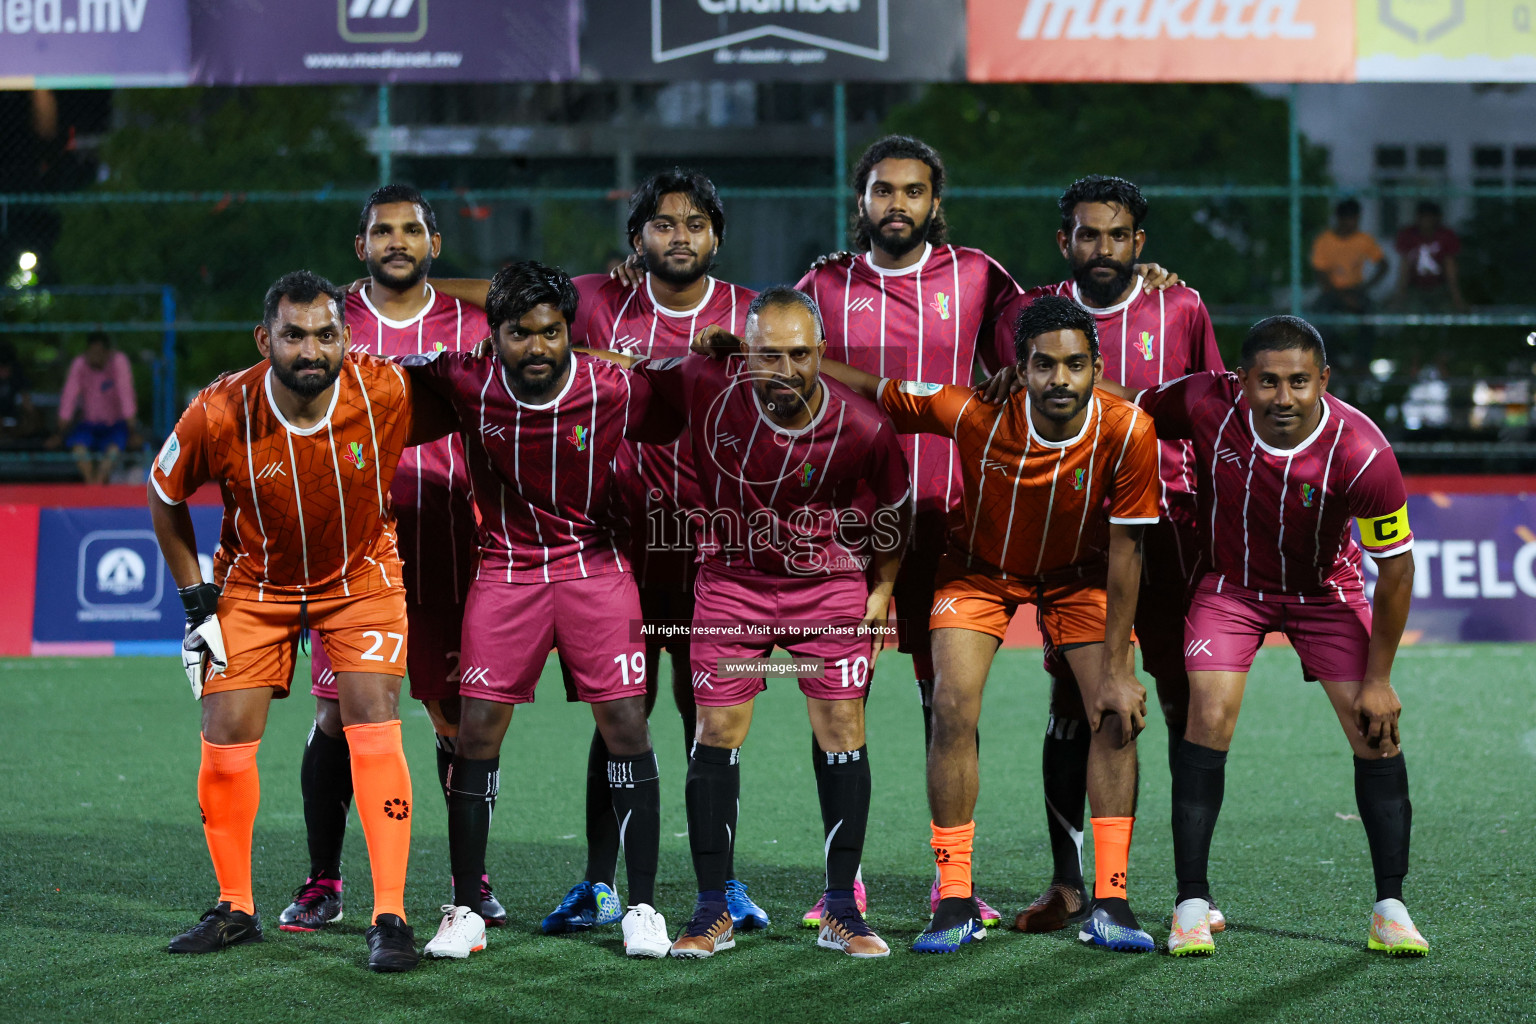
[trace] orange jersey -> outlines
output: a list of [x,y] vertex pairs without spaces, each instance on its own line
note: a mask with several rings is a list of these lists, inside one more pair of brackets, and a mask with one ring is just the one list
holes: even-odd
[[215,381],[193,400],[162,448],[151,471],[151,482],[162,499],[173,504],[184,501],[209,479],[221,485],[225,509],[214,577],[228,598],[283,601],[351,595],[401,586],[401,567],[389,491],[412,425],[410,378],[389,360],[359,353],[347,353],[327,417],[310,429],[290,426],[274,402],[268,361]]
[[969,387],[884,379],[879,388],[880,403],[900,432],[935,434],[955,440],[963,481],[964,521],[951,529],[951,543],[966,568],[989,569],[1002,577],[1050,581],[1101,573],[1108,554],[1108,524],[1154,524],[1159,518],[1158,447],[1151,419],[1133,404],[1096,389],[1079,435],[1062,443],[1043,440],[1030,425],[1028,392],[1021,390],[1000,406],[988,405]]

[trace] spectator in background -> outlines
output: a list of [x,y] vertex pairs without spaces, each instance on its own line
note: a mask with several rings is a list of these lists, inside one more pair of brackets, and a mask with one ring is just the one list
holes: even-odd
[[30,393],[30,381],[12,344],[8,343],[0,344],[0,444],[9,444],[31,435],[35,420],[35,412]]
[[59,434],[75,458],[85,483],[101,484],[108,482],[118,456],[128,445],[130,436],[137,436],[137,408],[131,365],[127,355],[114,349],[109,335],[98,330],[88,336],[86,350],[71,363],[61,394],[59,408]]
[[[1322,313],[1363,314],[1371,311],[1369,291],[1383,279],[1388,269],[1385,254],[1374,237],[1360,229],[1361,204],[1353,198],[1340,201],[1335,208],[1335,223],[1315,239],[1311,253],[1311,260],[1321,291],[1316,306]],[[1352,341],[1344,346],[1344,365],[1363,364],[1369,360],[1375,334],[1364,325],[1354,331]],[[1351,332],[1340,330],[1337,335],[1346,336]],[[1367,279],[1367,264],[1373,265]]]
[[1398,233],[1394,246],[1401,257],[1398,278],[1393,298],[1395,303],[1416,311],[1443,312],[1449,307],[1461,312],[1467,308],[1460,288],[1457,256],[1462,246],[1458,235],[1443,223],[1441,207],[1433,201],[1423,200],[1417,204],[1415,222]]

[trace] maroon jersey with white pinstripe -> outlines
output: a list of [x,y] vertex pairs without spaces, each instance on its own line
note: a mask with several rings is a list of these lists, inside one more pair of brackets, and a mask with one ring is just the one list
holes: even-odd
[[[456,604],[464,601],[476,560],[476,530],[466,470],[463,441],[455,434],[405,451],[400,463],[390,495],[397,513],[408,601],[414,604],[439,603]],[[418,315],[402,322],[384,317],[371,303],[365,290],[346,295],[345,314],[353,350],[394,357],[437,351],[467,351],[490,333],[482,309],[436,293],[428,284],[428,302]]]
[[[655,358],[688,355],[691,340],[708,325],[720,325],[739,337],[744,331],[746,311],[756,292],[709,277],[703,299],[693,308],[679,313],[657,303],[648,278],[643,286],[633,289],[603,274],[575,277],[579,298],[577,318],[571,336],[573,344]],[[682,536],[684,510],[700,507],[699,495],[689,439],[686,433],[670,445],[643,445],[626,442],[620,452],[619,469],[633,534],[631,554],[638,583],[642,586],[659,585],[687,586],[693,550],[665,550],[646,541],[651,531],[662,532],[669,536]],[[663,515],[671,520],[662,526]]]
[[762,409],[740,356],[721,361],[698,355],[642,362],[633,368],[637,391],[644,390],[647,415],[636,420],[634,437],[642,437],[660,421],[685,416],[703,501],[692,517],[703,561],[750,568],[775,576],[826,576],[864,573],[877,544],[899,544],[899,536],[878,536],[885,518],[877,509],[897,507],[909,499],[908,471],[897,434],[875,405],[826,376],[819,377],[820,405],[808,426],[791,431],[770,420]]
[[566,385],[545,404],[524,404],[513,395],[499,357],[443,352],[407,362],[414,383],[440,395],[452,405],[467,453],[471,492],[480,523],[480,559],[474,578],[517,583],[549,582],[629,570],[623,519],[615,488],[615,460],[628,420],[631,391],[629,374],[608,361],[573,353]]
[[[822,311],[828,343],[826,357],[885,378],[963,385],[972,384],[979,342],[989,346],[996,323],[1020,289],[1000,265],[980,250],[947,245],[927,246],[922,260],[905,270],[889,271],[876,267],[867,252],[849,264],[831,263],[809,272],[796,287],[813,295]],[[911,471],[918,512],[955,510],[962,505],[963,484],[952,440],[914,433],[902,440]]]
[[[1312,434],[1293,449],[1272,449],[1253,430],[1251,411],[1235,374],[1210,372],[1190,375],[1141,393],[1136,401],[1152,415],[1159,435],[1193,440],[1201,487],[1197,490],[1213,573],[1223,591],[1232,588],[1263,601],[1343,600],[1362,593],[1361,550],[1352,538],[1350,519],[1373,520],[1403,512],[1407,497],[1401,473],[1389,444],[1369,417],[1336,398],[1324,396],[1322,420]],[[1410,550],[1413,539],[1404,514],[1389,533],[1367,539],[1372,556],[1389,557]]]
[[[1054,285],[1029,289],[1011,305],[995,336],[997,366],[1017,361],[1012,325],[1020,310],[1042,295],[1051,294],[1071,299],[1095,316],[1106,378],[1134,391],[1149,388],[1191,373],[1225,370],[1210,317],[1197,291],[1180,285],[1147,295],[1138,277],[1130,298],[1109,308],[1096,308],[1085,305],[1075,281],[1070,279]],[[1193,453],[1188,441],[1161,439],[1161,508],[1166,519],[1185,527],[1195,527],[1198,518]]]

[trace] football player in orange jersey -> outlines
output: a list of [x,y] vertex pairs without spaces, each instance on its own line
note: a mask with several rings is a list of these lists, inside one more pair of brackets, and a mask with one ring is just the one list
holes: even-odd
[[1094,317],[1069,299],[1046,295],[1018,313],[1014,349],[1028,390],[1000,407],[984,403],[972,387],[884,379],[826,360],[825,372],[878,401],[900,431],[938,434],[955,440],[964,484],[964,521],[953,530],[939,575],[931,617],[936,675],[933,702],[934,735],[928,758],[928,790],[941,899],[933,919],[912,948],[922,952],[952,952],[985,936],[970,874],[978,777],[975,736],[987,674],[1009,621],[1020,604],[1035,603],[1043,631],[1070,662],[1080,681],[1093,734],[1088,775],[1098,881],[1094,909],[1079,935],[1081,941],[1117,950],[1150,950],[1154,945],[1129,908],[1126,880],[1136,789],[1135,735],[1144,727],[1146,690],[1134,677],[1131,636],[1141,565],[1141,533],[1159,518],[1156,438],[1148,418],[1131,404],[1094,388],[1103,372]]
[[[319,630],[336,670],[341,710],[374,882],[374,918],[367,932],[370,969],[409,971],[419,960],[402,902],[410,837],[411,782],[401,743],[398,697],[405,666],[406,616],[393,514],[386,495],[403,448],[415,443],[410,380],[388,360],[349,351],[340,290],[315,274],[302,270],[281,277],[268,291],[255,339],[263,361],[244,371],[222,376],[195,397],[161,450],[151,470],[148,500],[155,532],[188,614],[183,662],[203,714],[198,799],[221,896],[199,923],[170,942],[171,953],[204,953],[263,939],[250,881],[252,830],[260,795],[256,756],[272,698],[288,696],[299,638],[309,625]],[[207,481],[219,484],[226,509],[213,582],[202,580],[187,499]]]

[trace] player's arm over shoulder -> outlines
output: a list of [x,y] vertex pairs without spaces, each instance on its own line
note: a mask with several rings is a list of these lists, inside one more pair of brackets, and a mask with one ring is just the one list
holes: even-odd
[[880,381],[876,391],[877,403],[901,433],[931,433],[954,438],[960,418],[967,406],[981,401],[972,387],[886,378]]
[[1235,374],[1216,371],[1201,371],[1176,378],[1138,392],[1134,399],[1135,404],[1150,415],[1159,437],[1163,439],[1186,439],[1193,436],[1194,426],[1200,415],[1200,406],[1211,401],[1230,403],[1241,392]]

